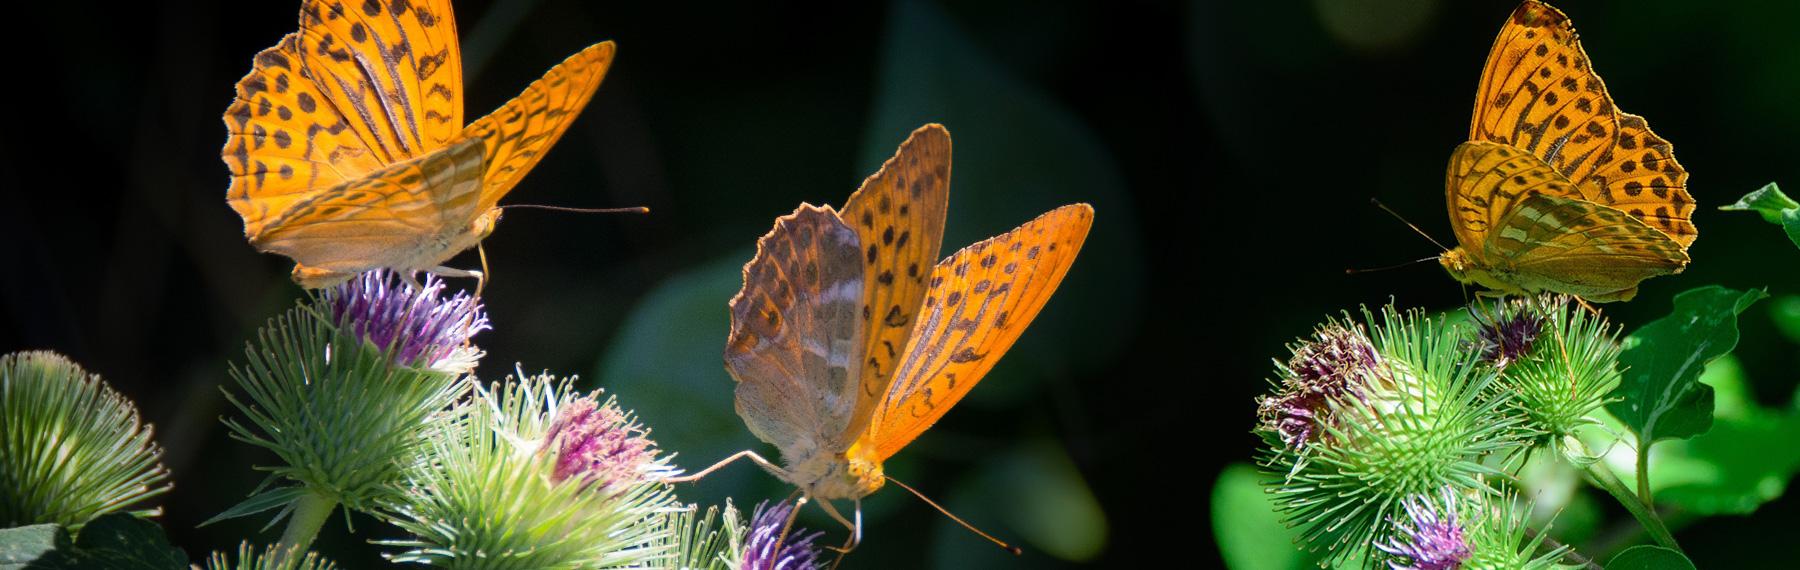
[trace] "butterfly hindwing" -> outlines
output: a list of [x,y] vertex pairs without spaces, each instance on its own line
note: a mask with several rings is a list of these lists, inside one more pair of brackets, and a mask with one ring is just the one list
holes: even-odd
[[934,267],[925,300],[891,385],[880,402],[865,438],[875,446],[876,456],[886,459],[931,426],[983,377],[1015,341],[1048,300],[1068,270],[1085,239],[1093,217],[1092,208],[1084,203],[1055,209],[1007,233],[966,247]]
[[593,45],[567,58],[529,86],[520,94],[495,111],[471,123],[463,132],[464,137],[483,139],[487,146],[488,171],[485,176],[482,197],[483,211],[496,205],[561,137],[591,98],[609,69],[616,49],[611,41]]
[[866,276],[861,314],[865,335],[858,411],[845,433],[851,439],[862,434],[877,402],[886,391],[894,369],[912,331],[914,320],[925,296],[926,285],[940,251],[947,208],[951,159],[951,141],[948,133],[941,125],[931,124],[916,129],[891,158],[849,198],[839,216],[859,234]]
[[731,330],[725,353],[727,368],[737,381],[736,410],[757,437],[781,448],[784,457],[808,456],[815,446],[834,447],[856,409],[863,337],[861,314],[864,272],[857,234],[830,209],[803,204],[795,213],[777,219],[774,229],[759,240],[757,254],[743,269],[744,286],[730,302]]
[[1446,199],[1455,235],[1462,244],[1481,244],[1518,201],[1535,194],[1545,194],[1567,197],[1580,197],[1571,184],[1542,161],[1526,152],[1504,144],[1485,142],[1465,142],[1454,150],[1446,177]]
[[400,263],[414,251],[432,246],[430,240],[448,234],[459,234],[475,215],[481,179],[483,155],[480,141],[471,140],[370,173],[363,177],[315,192],[285,211],[269,225],[269,230],[252,238],[256,247],[288,256],[311,271],[349,274]]
[[1532,195],[1516,204],[1484,245],[1487,258],[1514,270],[1525,279],[1536,282],[1522,284],[1533,290],[1552,289],[1602,301],[1620,299],[1608,296],[1624,291],[1627,299],[1639,282],[1652,277],[1680,272],[1689,261],[1680,243],[1638,219],[1616,209],[1582,200],[1546,195]]
[[1562,12],[1535,0],[1526,0],[1513,12],[1492,47],[1478,88],[1469,139],[1509,144],[1543,160],[1580,190],[1583,199],[1630,213],[1669,235],[1686,247],[1698,234],[1690,220],[1695,204],[1686,190],[1687,173],[1674,158],[1670,143],[1651,131],[1642,117],[1620,112],[1581,45],[1572,24]]

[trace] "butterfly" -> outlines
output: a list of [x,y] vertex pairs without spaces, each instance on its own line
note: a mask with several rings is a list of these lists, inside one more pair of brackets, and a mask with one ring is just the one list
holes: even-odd
[[236,84],[236,96],[223,116],[230,133],[221,154],[232,176],[226,202],[243,218],[247,240],[258,249],[294,259],[293,280],[308,288],[330,286],[368,269],[393,268],[406,275],[422,270],[448,276],[481,276],[440,266],[451,256],[476,245],[492,231],[502,212],[496,205],[557,141],[592,96],[611,64],[615,49],[611,41],[593,45],[566,59],[493,113],[464,126],[462,69],[455,20],[448,0],[396,1],[307,0],[301,6],[298,30],[254,57],[252,70]]
[[1093,211],[1086,203],[1062,206],[1004,234],[973,244],[933,264],[941,246],[950,180],[950,136],[942,126],[930,123],[914,131],[877,173],[867,178],[841,209],[803,204],[792,213],[778,218],[743,271],[743,287],[730,302],[731,328],[723,360],[737,384],[734,407],[756,437],[779,448],[785,466],[777,466],[748,450],[679,481],[696,479],[739,458],[748,457],[819,503],[830,515],[853,530],[852,545],[861,528],[840,516],[829,500],[858,500],[885,485],[882,463],[935,423],[982,379],[1043,307],[1072,264],[1091,226]]
[[1459,245],[1438,258],[1455,279],[1490,289],[1488,295],[1549,291],[1572,294],[1597,302],[1630,300],[1644,279],[1681,272],[1689,262],[1686,250],[1698,234],[1690,219],[1696,205],[1686,190],[1687,173],[1673,157],[1671,145],[1651,131],[1643,118],[1619,111],[1585,53],[1568,18],[1559,10],[1534,0],[1527,0],[1513,12],[1492,47],[1479,85],[1468,142],[1455,148],[1446,176],[1447,207]]

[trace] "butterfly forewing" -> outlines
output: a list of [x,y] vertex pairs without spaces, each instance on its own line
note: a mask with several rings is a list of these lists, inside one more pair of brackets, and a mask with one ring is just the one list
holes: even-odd
[[603,42],[589,47],[553,67],[516,97],[492,113],[470,124],[462,135],[482,139],[487,143],[487,168],[482,195],[482,209],[492,208],[527,173],[558,140],[589,101],[610,67],[615,50],[613,42]]
[[352,273],[404,263],[407,256],[432,245],[430,241],[446,228],[467,226],[477,213],[483,155],[481,142],[472,140],[373,172],[363,177],[318,191],[284,212],[270,224],[270,230],[255,237],[252,243],[262,249],[286,255],[308,269],[337,273]]
[[1074,260],[1091,226],[1093,211],[1086,203],[1060,207],[1010,232],[970,246],[943,260],[933,269],[925,299],[890,388],[880,402],[865,438],[875,446],[877,457],[888,458],[932,425],[982,378],[1014,342],[1051,296]]
[[924,299],[927,281],[940,251],[948,198],[952,146],[947,130],[933,123],[915,130],[878,172],[866,179],[860,189],[849,198],[839,216],[856,231],[861,245],[866,278],[860,315],[865,331],[858,411],[845,432],[851,440],[862,434],[879,398],[885,393],[894,368],[912,330],[913,320]]
[[1689,220],[1695,205],[1685,189],[1687,174],[1673,157],[1671,144],[1652,132],[1641,117],[1620,112],[1592,65],[1567,17],[1557,9],[1533,0],[1526,0],[1513,13],[1494,42],[1479,85],[1469,139],[1507,144],[1536,156],[1574,184],[1584,199],[1624,211],[1667,233],[1686,247],[1698,234]]
[[300,19],[300,56],[310,78],[327,95],[325,102],[349,119],[350,128],[386,163],[397,162],[435,150],[455,138],[462,125],[460,50],[449,1],[405,2],[314,0],[303,3]]
[[803,205],[792,214],[778,218],[774,229],[758,241],[757,255],[744,267],[744,286],[730,302],[731,328],[725,354],[727,368],[738,382],[735,407],[755,436],[781,448],[786,459],[808,455],[812,446],[847,447],[849,442],[837,443],[853,415],[859,389],[857,383],[864,337],[860,315],[864,273],[856,233],[828,208]]

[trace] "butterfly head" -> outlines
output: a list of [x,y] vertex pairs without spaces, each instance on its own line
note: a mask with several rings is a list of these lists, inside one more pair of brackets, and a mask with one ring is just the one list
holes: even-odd
[[1461,246],[1445,251],[1438,258],[1439,262],[1453,278],[1461,282],[1469,282],[1471,278],[1469,273],[1475,269]]
[[861,498],[875,492],[885,484],[886,478],[880,460],[874,456],[872,447],[858,444],[842,454],[822,452],[807,455],[788,468],[794,477],[794,482],[804,489],[810,497],[833,500]]

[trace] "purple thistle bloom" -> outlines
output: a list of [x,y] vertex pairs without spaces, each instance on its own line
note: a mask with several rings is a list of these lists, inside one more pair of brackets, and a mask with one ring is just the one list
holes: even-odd
[[428,274],[423,285],[416,287],[393,278],[394,274],[383,269],[362,273],[346,283],[324,290],[321,301],[335,324],[355,337],[393,351],[395,364],[463,374],[473,369],[481,353],[470,344],[471,338],[480,331],[491,328],[479,300],[462,290],[446,299],[441,297],[445,282]]
[[1441,493],[1442,505],[1432,503],[1429,496],[1418,496],[1403,502],[1410,522],[1395,522],[1396,534],[1388,543],[1375,543],[1374,547],[1397,558],[1388,562],[1392,570],[1456,570],[1471,557],[1471,549],[1465,538],[1464,529],[1457,519],[1456,494],[1447,486]]
[[1511,315],[1496,314],[1491,322],[1483,323],[1478,332],[1478,342],[1482,360],[1491,364],[1498,368],[1503,368],[1529,354],[1543,328],[1545,319],[1531,308],[1521,307]]
[[1285,366],[1289,373],[1277,394],[1258,398],[1258,412],[1263,428],[1278,433],[1285,444],[1295,447],[1312,441],[1323,421],[1327,419],[1331,401],[1344,395],[1357,395],[1367,375],[1376,373],[1381,360],[1373,344],[1359,328],[1348,327],[1334,322],[1316,329],[1312,340],[1293,347],[1293,355]]
[[799,529],[789,531],[784,541],[782,536],[793,508],[792,504],[783,501],[770,506],[767,502],[761,503],[755,509],[747,535],[741,563],[736,570],[815,570],[821,567],[819,549],[813,543],[824,533],[815,531],[810,533]]
[[591,395],[570,402],[560,409],[545,438],[547,449],[556,455],[552,476],[552,481],[561,482],[577,476],[610,489],[618,489],[645,479],[648,472],[655,469],[653,443],[643,436],[642,430],[632,424],[629,417],[610,402],[601,406]]

